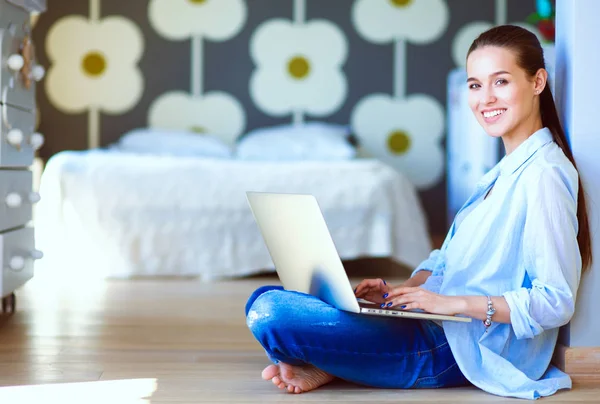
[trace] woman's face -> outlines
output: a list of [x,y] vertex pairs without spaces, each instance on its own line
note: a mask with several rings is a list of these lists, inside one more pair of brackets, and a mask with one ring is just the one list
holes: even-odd
[[511,50],[494,46],[485,46],[472,52],[467,59],[467,84],[469,88],[469,105],[475,116],[488,135],[496,137],[509,136],[514,133],[518,133],[520,128],[528,121],[534,120],[540,109],[535,101],[536,91],[540,91],[536,86],[536,81],[528,78],[525,71],[517,65],[515,56]]

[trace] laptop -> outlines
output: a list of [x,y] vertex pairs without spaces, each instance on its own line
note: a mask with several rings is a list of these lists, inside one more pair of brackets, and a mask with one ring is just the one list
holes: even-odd
[[341,310],[368,315],[387,316],[405,318],[470,322],[472,318],[429,313],[421,311],[401,310],[397,307],[381,308],[379,304],[358,300],[355,296],[353,290],[316,199],[313,195],[255,192],[247,192],[246,195],[252,212],[272,259],[277,273],[284,288],[312,295]]

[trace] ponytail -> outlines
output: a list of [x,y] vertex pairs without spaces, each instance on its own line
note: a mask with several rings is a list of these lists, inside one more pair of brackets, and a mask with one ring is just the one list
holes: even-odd
[[[540,96],[540,108],[542,121],[542,125],[550,130],[553,136],[553,140],[561,149],[565,155],[573,165],[577,169],[573,154],[560,121],[552,94],[550,88],[550,84],[548,81]],[[577,237],[582,263],[583,271],[592,265],[592,251],[587,205],[580,177],[578,183],[577,208],[577,217],[579,226]]]

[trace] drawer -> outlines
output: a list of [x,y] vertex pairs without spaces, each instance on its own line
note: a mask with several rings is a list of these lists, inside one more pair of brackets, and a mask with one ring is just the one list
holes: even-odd
[[41,258],[42,252],[35,250],[34,229],[28,227],[0,234],[0,257],[2,260],[2,281],[1,288],[3,297],[8,295],[16,289],[20,287],[33,277],[34,269],[34,260]]
[[35,112],[36,101],[35,96],[35,83],[43,78],[45,72],[43,67],[38,65],[35,56],[34,46],[32,40],[29,14],[21,8],[2,0],[0,10],[0,42],[2,50],[2,62],[0,66],[0,102]]
[[33,192],[32,183],[32,172],[28,170],[0,170],[0,231],[1,231],[26,225],[32,218],[32,205],[40,200],[39,193]]
[[46,11],[47,6],[46,4],[46,0],[6,0],[10,3],[12,3],[22,8],[28,12],[41,12]]
[[20,23],[21,25],[27,21],[28,15],[27,11],[21,7],[20,7],[13,1],[0,0],[0,28],[3,29],[7,27],[11,22]]
[[1,116],[0,129],[0,166],[11,167],[29,167],[33,162],[35,151],[42,146],[44,139],[41,134],[34,132],[35,122],[35,114],[6,105],[0,105]]

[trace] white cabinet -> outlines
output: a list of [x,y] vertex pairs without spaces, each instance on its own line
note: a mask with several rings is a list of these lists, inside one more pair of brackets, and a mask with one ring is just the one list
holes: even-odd
[[35,151],[44,143],[43,135],[35,131],[36,104],[35,100],[36,82],[44,77],[44,69],[36,63],[30,25],[30,11],[42,11],[34,7],[45,6],[44,2],[30,0],[26,1],[0,0],[0,47],[2,54],[0,58],[0,254],[1,270],[0,285],[3,312],[13,312],[15,307],[15,291],[33,277],[33,261],[42,258],[42,252],[35,249],[34,230],[31,224],[33,205],[41,199],[38,194],[33,192],[31,167],[34,161]]

